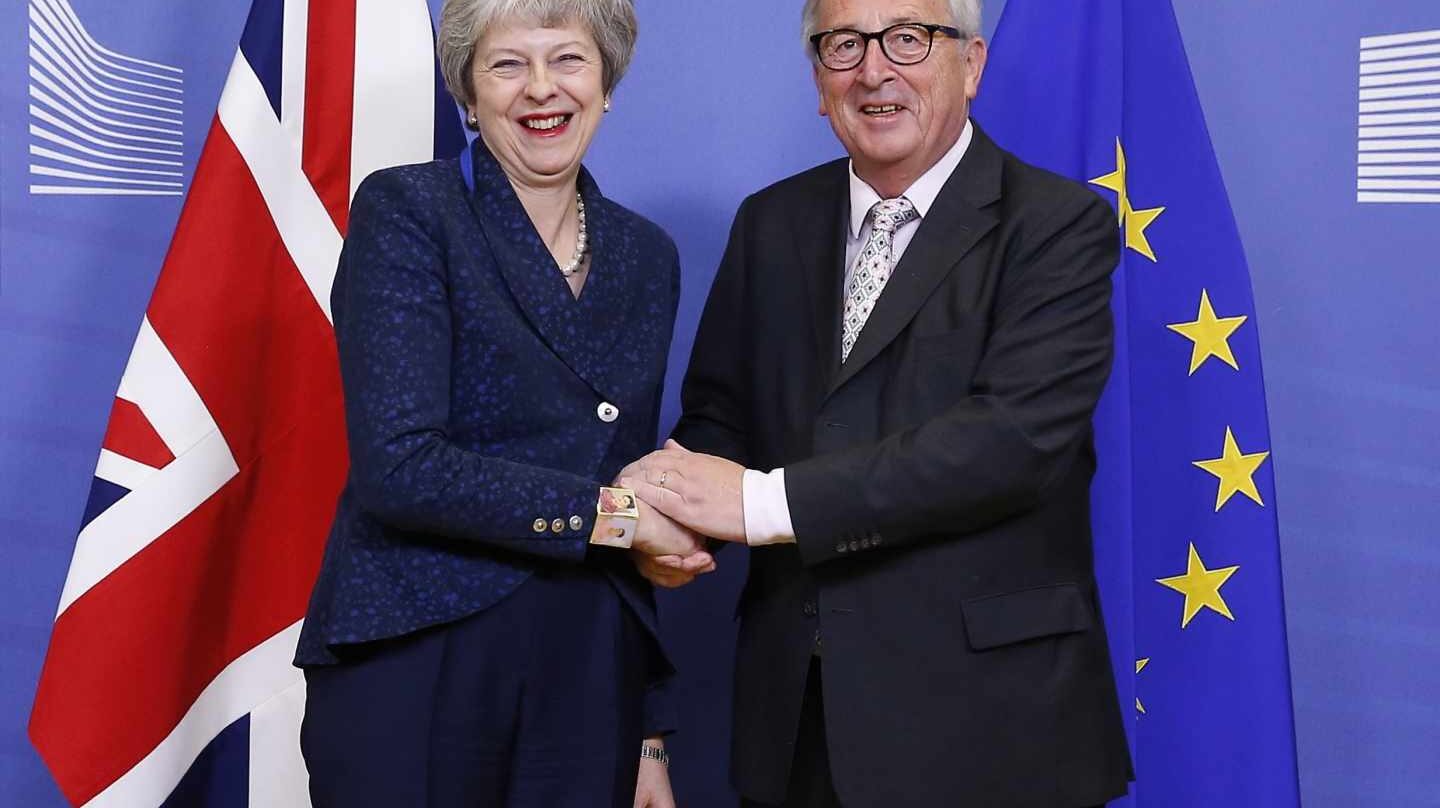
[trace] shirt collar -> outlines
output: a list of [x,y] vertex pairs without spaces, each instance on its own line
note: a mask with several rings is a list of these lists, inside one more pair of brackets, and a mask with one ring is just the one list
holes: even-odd
[[[912,203],[921,219],[925,216],[949,178],[964,156],[973,138],[973,125],[968,119],[958,140],[940,159],[914,182],[902,195]],[[852,239],[858,239],[870,210],[881,198],[874,189],[856,175],[852,160],[849,167],[850,214],[850,227],[849,234]]]

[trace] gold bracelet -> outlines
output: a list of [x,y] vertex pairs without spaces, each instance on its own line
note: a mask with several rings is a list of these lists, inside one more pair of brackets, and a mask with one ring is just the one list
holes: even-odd
[[597,500],[597,516],[590,540],[591,544],[630,549],[638,532],[639,514],[634,491],[626,488],[602,487]]

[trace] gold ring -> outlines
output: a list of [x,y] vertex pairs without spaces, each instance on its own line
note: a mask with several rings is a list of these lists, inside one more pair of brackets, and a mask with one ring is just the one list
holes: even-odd
[[665,488],[668,476],[668,469],[661,472],[658,483],[658,487]]

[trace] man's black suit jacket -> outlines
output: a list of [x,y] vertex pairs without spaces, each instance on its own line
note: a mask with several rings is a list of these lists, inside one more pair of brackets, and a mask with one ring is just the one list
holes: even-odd
[[743,795],[769,802],[783,798],[808,664],[819,632],[828,746],[837,793],[850,808],[910,806],[1083,806],[1124,794],[1130,766],[1094,580],[1088,502],[1095,464],[1091,420],[1112,359],[1111,277],[1119,252],[1115,212],[1096,195],[1006,154],[977,129],[968,151],[923,220],[847,360],[838,360],[849,179],[845,160],[825,164],[756,193],[741,205],[700,325],[683,391],[684,413],[675,436],[691,450],[709,452],[764,471],[781,466],[798,544],[756,548],[738,610],[740,621],[732,776]]

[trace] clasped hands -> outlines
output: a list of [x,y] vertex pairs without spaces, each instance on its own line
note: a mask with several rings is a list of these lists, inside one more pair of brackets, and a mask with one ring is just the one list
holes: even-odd
[[640,573],[658,587],[677,588],[717,568],[714,558],[706,548],[706,538],[745,544],[745,532],[742,496],[743,467],[729,460],[690,451],[671,439],[664,447],[634,462],[621,471],[615,484],[635,491],[641,516],[631,555]]

